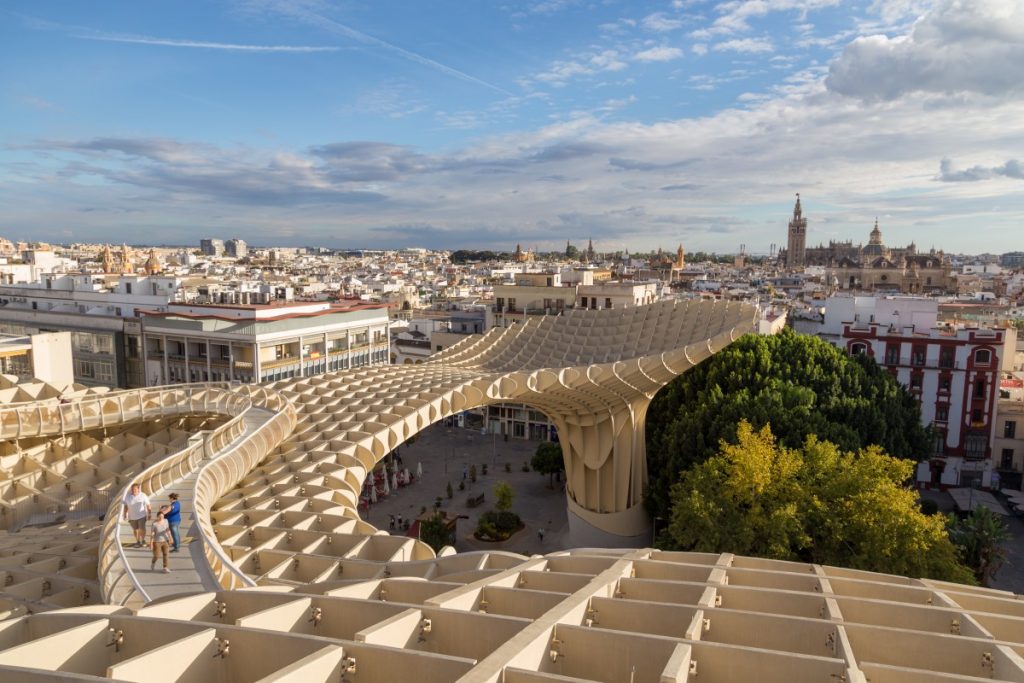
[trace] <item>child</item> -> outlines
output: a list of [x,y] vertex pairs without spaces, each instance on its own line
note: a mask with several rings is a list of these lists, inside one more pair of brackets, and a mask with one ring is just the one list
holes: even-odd
[[152,526],[152,542],[151,540],[153,554],[151,564],[151,570],[155,570],[156,563],[158,559],[158,554],[162,552],[163,564],[163,573],[169,573],[168,561],[169,557],[168,552],[169,543],[171,539],[170,526],[165,518],[163,510],[157,512],[157,514]]

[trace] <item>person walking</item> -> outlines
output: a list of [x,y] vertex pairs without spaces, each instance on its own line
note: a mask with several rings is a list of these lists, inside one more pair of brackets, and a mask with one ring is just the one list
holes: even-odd
[[130,490],[123,499],[123,519],[128,521],[133,531],[136,542],[133,547],[139,548],[143,547],[146,533],[146,523],[152,511],[149,497],[141,491],[141,486],[136,483],[131,486]]
[[171,539],[170,526],[164,516],[163,507],[157,514],[156,518],[152,525],[152,551],[151,570],[154,570],[159,556],[162,552],[163,566],[163,573],[170,573],[168,547]]
[[180,547],[180,520],[181,522],[179,495],[178,493],[173,492],[169,494],[169,504],[160,508],[164,513],[165,519],[169,525],[171,538],[173,542],[170,552],[178,552]]

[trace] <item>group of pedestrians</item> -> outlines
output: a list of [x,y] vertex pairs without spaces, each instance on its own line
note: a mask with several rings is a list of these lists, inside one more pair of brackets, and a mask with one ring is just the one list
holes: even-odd
[[[169,502],[159,508],[151,526],[150,543],[152,550],[151,570],[155,570],[158,559],[162,556],[164,573],[169,573],[169,552],[179,552],[180,544],[180,505],[178,494],[173,492],[168,495]],[[139,484],[133,484],[130,490],[123,499],[123,519],[127,520],[133,531],[135,542],[132,547],[141,548],[146,545],[146,525],[152,514],[152,506],[149,496],[142,492]]]

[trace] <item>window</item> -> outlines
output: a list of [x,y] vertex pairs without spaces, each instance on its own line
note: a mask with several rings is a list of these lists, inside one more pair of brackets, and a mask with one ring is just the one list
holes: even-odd
[[126,289],[126,293],[128,294],[132,294],[132,283],[128,282],[129,283],[125,283]]
[[936,406],[936,421],[943,422],[947,422],[948,420],[949,410],[948,406]]
[[979,459],[984,457],[987,439],[983,433],[971,433],[966,436],[965,443],[965,457],[972,459]]
[[951,378],[948,376],[941,376],[939,380],[939,391],[948,393],[951,388]]
[[972,412],[972,423],[983,423],[983,411],[979,408],[975,408]]
[[510,297],[508,300],[508,310],[512,312],[514,312],[516,308],[516,298]]
[[920,374],[913,374],[911,377],[911,388],[920,390],[922,386],[923,380],[923,376]]
[[935,433],[933,445],[933,451],[935,455],[943,455],[945,452],[945,434],[940,431]]
[[989,365],[991,361],[991,351],[984,349],[980,349],[975,352],[975,363],[978,365]]
[[974,399],[985,399],[985,394],[986,384],[984,379],[980,379],[976,381],[974,395]]
[[604,306],[607,310],[612,308],[612,302],[610,297],[606,297]]
[[114,381],[114,372],[112,363],[102,361],[82,360],[75,360],[74,373],[76,378],[90,381],[96,383],[112,385]]
[[1004,438],[1015,438],[1016,426],[1016,422],[1007,420],[1004,424]]
[[889,344],[886,349],[885,360],[885,364],[897,364],[899,361],[899,345]]
[[950,368],[954,367],[954,351],[950,348],[944,348],[940,351],[939,362],[939,366],[942,368]]
[[914,347],[912,357],[912,364],[918,366],[923,366],[925,363],[925,359],[926,355],[925,348],[920,346],[918,347]]
[[127,354],[129,358],[137,358],[139,355],[139,339],[136,337],[127,337]]
[[94,336],[88,333],[74,332],[72,335],[72,341],[74,349],[80,352],[88,353],[92,353],[93,349],[92,341]]
[[497,298],[496,299],[496,307],[499,312],[503,310],[504,308],[504,297],[499,297]]
[[1013,458],[1014,450],[1011,448],[1003,448],[1001,452],[1000,469],[1013,469]]

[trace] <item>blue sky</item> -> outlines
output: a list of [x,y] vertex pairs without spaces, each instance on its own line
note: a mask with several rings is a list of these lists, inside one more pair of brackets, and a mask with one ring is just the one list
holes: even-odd
[[513,248],[517,242],[546,249],[593,237],[599,248],[672,248],[764,252],[783,241],[795,191],[803,194],[811,242],[845,239],[864,241],[877,215],[888,242],[971,252],[1024,249],[1019,233],[1024,212],[1024,70],[1024,0],[735,0],[431,2],[268,0],[167,3],[13,2],[0,8],[0,234],[11,239],[192,244],[202,236],[240,236],[255,244]]

